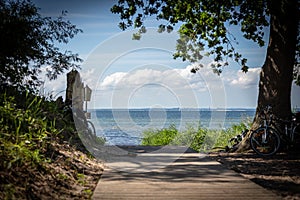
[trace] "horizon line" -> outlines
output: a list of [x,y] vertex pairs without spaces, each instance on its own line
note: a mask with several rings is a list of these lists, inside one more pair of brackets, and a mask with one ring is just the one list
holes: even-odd
[[208,107],[159,107],[155,108],[149,107],[121,107],[117,108],[107,107],[99,107],[95,108],[88,108],[88,110],[103,109],[118,109],[122,110],[129,109],[152,109],[156,110],[165,109],[198,109],[215,110],[227,110],[232,109],[236,110],[241,109],[256,109],[256,107],[225,107],[212,107],[214,108]]

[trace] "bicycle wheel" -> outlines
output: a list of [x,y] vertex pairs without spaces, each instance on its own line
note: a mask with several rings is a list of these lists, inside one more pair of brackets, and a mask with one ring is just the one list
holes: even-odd
[[[262,156],[270,156],[276,153],[278,150],[280,146],[280,138],[278,134],[274,129],[270,128],[260,127],[262,128],[259,128],[253,132],[252,133],[250,137],[250,144],[252,149],[258,154]],[[265,132],[266,130],[266,134],[265,136]]]
[[96,130],[94,125],[91,121],[87,121],[89,130],[92,131],[92,135],[95,136],[96,136]]
[[297,125],[294,129],[293,135],[292,146],[294,150],[299,151],[300,151],[300,125]]

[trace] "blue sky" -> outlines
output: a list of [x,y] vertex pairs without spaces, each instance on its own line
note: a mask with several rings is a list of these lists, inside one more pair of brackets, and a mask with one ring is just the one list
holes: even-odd
[[[79,54],[84,60],[80,71],[84,82],[93,89],[92,100],[89,104],[89,108],[116,108],[191,107],[252,108],[256,106],[258,86],[259,73],[265,57],[266,47],[261,48],[252,42],[247,41],[239,35],[238,27],[227,27],[238,39],[239,45],[235,48],[248,59],[248,64],[251,68],[247,74],[242,73],[236,63],[229,60],[230,65],[220,76],[214,75],[208,66],[213,61],[208,57],[199,62],[204,66],[196,75],[189,72],[193,64],[172,58],[178,36],[175,30],[170,34],[165,33],[161,34],[157,33],[156,28],[159,24],[155,19],[149,19],[146,23],[148,30],[139,42],[131,39],[135,30],[121,31],[118,27],[119,17],[110,12],[110,7],[117,1],[99,1],[93,0],[81,1],[77,0],[73,1],[63,0],[58,1],[34,0],[37,6],[41,8],[41,13],[48,16],[58,16],[63,9],[68,11],[67,19],[84,31],[79,34],[61,49],[67,49]],[[66,85],[66,78],[63,74],[55,81],[45,83],[45,92],[54,96],[63,95]],[[293,86],[292,105],[300,107],[299,88]]]

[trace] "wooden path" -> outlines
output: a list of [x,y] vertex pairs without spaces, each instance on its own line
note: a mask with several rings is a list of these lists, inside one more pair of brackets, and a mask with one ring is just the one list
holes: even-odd
[[[237,173],[227,169],[219,163],[206,156],[200,156],[200,154],[189,150],[183,154],[178,154],[178,149],[172,147],[156,156],[157,160],[146,159],[137,164],[134,160],[124,160],[107,163],[104,173],[95,190],[92,199],[96,200],[109,199],[124,199],[128,200],[137,199],[171,199],[182,199],[186,200],[193,199],[252,199],[282,199],[273,193],[246,179]],[[123,147],[129,152],[128,156],[133,159],[137,156],[142,156],[151,157],[151,151],[156,147]],[[166,163],[171,156],[178,159],[174,162],[170,163]],[[147,166],[154,166],[158,169],[150,168]],[[123,168],[126,171],[119,171]],[[147,170],[143,170],[143,166]]]

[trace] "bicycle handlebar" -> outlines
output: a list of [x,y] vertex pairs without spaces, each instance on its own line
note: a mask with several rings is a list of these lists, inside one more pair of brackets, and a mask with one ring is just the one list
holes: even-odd
[[265,108],[267,113],[271,112],[272,110],[272,106],[271,105],[267,105],[266,108]]
[[261,115],[263,119],[266,119],[268,114],[272,119],[273,112],[272,114],[272,106],[268,105],[264,107],[260,112],[260,117]]
[[[265,108],[261,110],[260,114],[264,120],[266,120],[268,115],[269,117],[269,122],[270,124],[273,120],[274,119],[275,121],[279,121],[285,123],[292,123],[290,122],[295,121],[293,116],[291,120],[289,120],[280,118],[275,115],[274,114],[272,110],[272,106],[271,105],[267,105],[266,107],[265,105]],[[292,115],[295,116],[295,115],[296,114]]]

